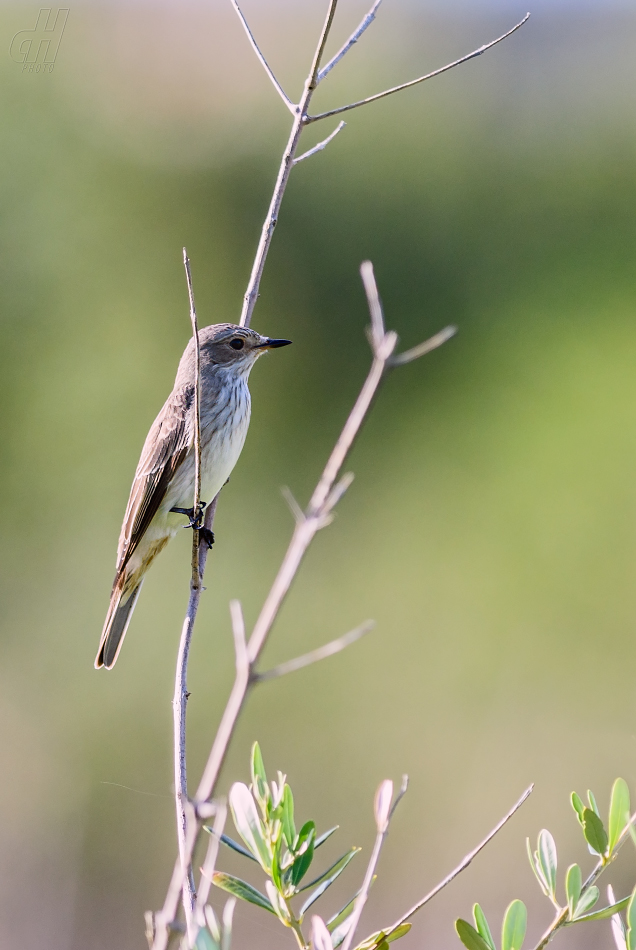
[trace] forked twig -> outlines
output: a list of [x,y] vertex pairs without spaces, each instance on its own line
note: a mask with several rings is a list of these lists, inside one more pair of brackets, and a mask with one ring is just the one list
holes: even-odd
[[341,48],[323,68],[319,71],[317,79],[320,83],[327,75],[349,51],[375,19],[376,14],[382,0],[375,0],[375,3],[356,29],[351,35]]
[[[190,940],[195,927],[195,890],[190,860],[198,837],[203,806],[212,796],[233,730],[252,682],[259,676],[253,669],[306,550],[316,532],[329,523],[334,508],[351,482],[347,476],[335,482],[387,369],[414,360],[444,342],[455,331],[451,327],[401,355],[393,356],[398,336],[384,331],[378,297],[375,316],[368,288],[375,285],[372,269],[364,280],[372,312],[371,340],[374,357],[370,372],[311,499],[307,511],[298,519],[298,511],[292,506],[297,522],[290,546],[249,640],[239,663],[238,652],[240,638],[237,617],[233,613],[233,627],[237,649],[237,676],[196,797],[202,810],[200,816],[187,797],[185,742],[188,658],[193,627],[197,615],[208,548],[197,530],[193,532],[193,568],[190,596],[179,647],[174,696],[175,789],[180,857],[176,864],[162,911],[152,916],[153,950],[166,950],[170,929],[178,929],[177,916],[179,897],[182,890]],[[328,138],[296,159],[300,137],[306,124],[362,105],[429,79],[482,53],[518,30],[527,17],[504,35],[459,60],[418,79],[332,111],[310,117],[308,109],[316,86],[345,56],[374,19],[380,0],[376,1],[357,29],[321,71],[320,65],[336,11],[337,0],[331,0],[300,100],[296,107],[283,90],[257,44],[237,0],[231,0],[251,44],[274,87],[294,117],[257,248],[241,312],[240,325],[249,326],[258,295],[262,275],[292,166],[323,149],[343,127],[343,122]],[[197,454],[195,497],[195,513],[200,499],[199,365],[198,336],[189,264],[184,250],[197,362],[195,450]],[[207,506],[204,524],[209,531],[213,526],[218,496]],[[324,656],[333,644],[314,652]],[[289,663],[313,662],[308,656]],[[187,817],[192,809],[196,818]]]
[[345,121],[341,121],[334,131],[326,138],[300,156],[293,159],[293,165],[295,165],[324,149],[338,134],[346,125]]
[[391,818],[407,789],[408,777],[404,776],[401,791],[393,803],[393,783],[389,780],[385,780],[379,787],[376,793],[374,811],[377,831],[373,849],[367,867],[361,889],[355,901],[346,936],[341,946],[341,950],[350,950],[373,880],[382,847],[388,833]]
[[284,103],[292,113],[295,113],[296,107],[285,93],[266,60],[257,44],[245,17],[242,12],[238,4],[237,0],[231,0],[233,6],[237,14],[246,33],[252,47],[257,57],[261,63],[265,71]]
[[444,73],[482,54],[510,36],[523,26],[531,16],[528,12],[525,17],[511,29],[499,37],[464,56],[416,79],[397,85],[381,92],[349,104],[314,115],[307,115],[306,119],[307,123],[321,120],[360,107],[421,83]]

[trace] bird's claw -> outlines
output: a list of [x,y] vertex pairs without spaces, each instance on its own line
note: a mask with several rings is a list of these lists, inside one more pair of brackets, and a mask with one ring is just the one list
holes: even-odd
[[183,527],[203,531],[204,531],[203,527],[204,510],[207,504],[204,502],[200,502],[196,514],[194,507],[189,508],[173,507],[169,510],[172,512],[182,514],[189,518],[189,524]]
[[209,549],[212,549],[215,539],[213,531],[203,526],[200,530],[200,536],[201,540],[207,544]]

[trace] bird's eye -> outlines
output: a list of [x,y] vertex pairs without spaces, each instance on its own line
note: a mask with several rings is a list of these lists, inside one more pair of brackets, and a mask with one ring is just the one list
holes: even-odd
[[244,341],[239,338],[235,338],[230,341],[230,345],[233,349],[237,350],[241,350],[244,346]]

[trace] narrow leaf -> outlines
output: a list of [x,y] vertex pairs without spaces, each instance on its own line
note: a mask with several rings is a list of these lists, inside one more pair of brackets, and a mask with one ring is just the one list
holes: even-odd
[[[258,862],[254,855],[240,844],[225,834],[220,835],[220,841],[239,854],[252,860],[258,863]],[[204,826],[204,830],[208,831],[209,833],[213,833],[211,828]]]
[[608,854],[612,853],[630,817],[630,796],[627,784],[622,778],[617,778],[613,784],[610,801],[608,828],[609,841],[608,846]]
[[608,837],[601,820],[595,812],[585,807],[583,815],[583,830],[586,840],[592,849],[598,854],[602,856],[606,854],[608,842]]
[[461,941],[468,950],[490,950],[489,945],[472,925],[463,919],[457,919],[455,922],[455,929]]
[[258,742],[255,742],[252,747],[251,768],[252,784],[255,796],[261,806],[265,806],[270,797],[270,791],[268,785],[261,752]]
[[529,838],[526,838],[527,853],[530,865],[542,891],[548,898],[550,895],[548,885],[543,876],[543,873],[540,866],[537,853],[532,852]]
[[626,939],[628,950],[636,950],[636,889],[635,887],[627,907],[626,914],[626,922],[627,926]]
[[473,915],[476,927],[479,934],[492,950],[496,950],[493,938],[485,915],[479,904],[477,902],[473,908]]
[[288,909],[284,901],[270,880],[266,881],[266,891],[273,907],[274,911],[281,921],[286,926],[290,926],[290,917]]
[[282,802],[282,825],[283,833],[288,849],[293,849],[296,838],[296,831],[294,821],[294,804],[292,792],[289,786],[285,783]]
[[301,892],[307,890],[320,884],[327,879],[334,880],[342,872],[349,862],[361,849],[360,847],[354,847],[340,858],[330,867],[316,878],[309,883],[298,889]]
[[585,806],[583,802],[576,792],[571,793],[571,800],[572,806],[581,824],[583,824],[583,813],[585,809]]
[[627,907],[631,898],[631,895],[620,901],[599,910],[576,918],[576,922],[608,919]]
[[573,864],[568,869],[566,873],[565,886],[570,919],[574,918],[574,912],[580,899],[582,884],[582,879],[581,870],[578,864]]
[[300,913],[300,920],[309,908],[334,882],[341,874],[352,859],[361,849],[359,848],[353,848],[337,862],[323,875],[310,884],[300,889],[301,891],[313,886],[317,885],[316,890],[310,895],[301,908]]
[[332,932],[351,914],[354,905],[359,893],[359,891],[344,905],[345,906],[327,921],[327,928]]
[[298,841],[295,850],[296,855],[290,873],[290,881],[296,888],[309,868],[313,859],[315,832],[315,824],[309,820],[301,829],[298,836]]
[[245,881],[228,874],[220,872],[214,872],[213,877],[213,884],[236,898],[252,903],[274,914],[276,913],[268,898]]
[[557,851],[553,837],[548,830],[544,829],[539,833],[538,844],[538,858],[542,872],[548,886],[549,892],[551,897],[556,900]]
[[377,932],[364,939],[354,950],[384,950],[391,943],[403,936],[410,931],[412,925],[409,923],[404,923],[397,927],[389,933],[382,931]]
[[502,950],[520,950],[525,936],[527,921],[527,913],[526,908],[522,901],[518,900],[513,900],[505,912],[502,928]]
[[588,799],[591,810],[600,818],[600,814],[596,800],[591,790],[588,790]]
[[334,827],[325,832],[316,839],[314,846],[315,849],[319,847],[334,833],[339,829],[339,826],[334,826]]
[[229,801],[235,825],[244,842],[253,854],[259,861],[264,869],[269,872],[271,868],[271,855],[265,837],[263,826],[257,812],[253,797],[245,784],[241,783],[235,783],[230,790]]
[[584,891],[574,911],[574,919],[575,919],[584,914],[598,901],[599,895],[599,889],[594,884]]

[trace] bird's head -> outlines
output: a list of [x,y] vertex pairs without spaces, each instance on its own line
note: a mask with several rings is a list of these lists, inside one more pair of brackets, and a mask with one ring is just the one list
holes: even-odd
[[[202,368],[206,366],[223,366],[241,373],[249,372],[258,357],[270,349],[289,345],[291,341],[284,339],[273,339],[262,335],[250,328],[229,324],[218,324],[202,328],[199,332],[199,338]],[[194,356],[194,345],[192,339],[188,347]]]

